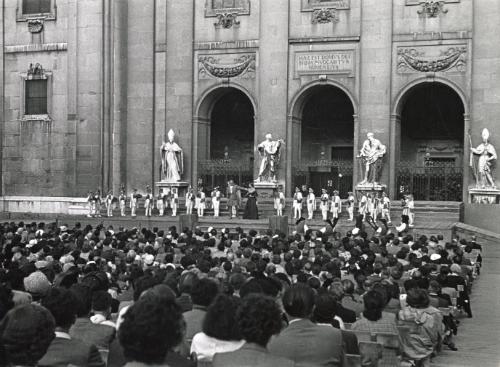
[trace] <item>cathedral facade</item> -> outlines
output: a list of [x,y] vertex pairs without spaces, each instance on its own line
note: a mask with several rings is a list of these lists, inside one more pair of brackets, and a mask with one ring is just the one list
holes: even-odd
[[83,196],[90,190],[141,189],[160,180],[161,159],[160,148],[171,128],[183,153],[183,180],[209,188],[225,184],[229,178],[243,185],[255,178],[260,160],[255,146],[268,134],[285,142],[278,167],[278,179],[288,195],[297,186],[338,188],[343,196],[363,178],[363,166],[357,155],[369,132],[387,148],[376,179],[385,185],[392,199],[403,193],[413,193],[417,200],[467,201],[468,188],[475,181],[470,168],[470,147],[481,143],[481,130],[489,128],[491,144],[500,147],[500,48],[498,44],[500,4],[497,0],[447,0],[443,1],[381,0],[2,0],[0,59],[2,195],[7,196]]

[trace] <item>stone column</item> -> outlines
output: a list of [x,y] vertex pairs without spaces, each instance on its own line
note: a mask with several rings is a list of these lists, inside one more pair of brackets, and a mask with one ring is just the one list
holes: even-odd
[[[273,133],[273,139],[279,138],[286,139],[287,113],[288,53],[288,35],[289,5],[288,0],[262,0],[260,4],[260,42],[258,66],[258,94],[259,100],[256,113],[255,142],[257,143],[263,140],[266,133]],[[286,161],[290,159],[289,154],[282,154],[278,177],[279,182],[284,184]],[[260,160],[256,154],[255,158],[254,173],[256,177]],[[287,146],[292,142],[286,141]]]
[[110,179],[112,166],[111,163],[112,158],[111,139],[112,100],[112,96],[113,92],[111,88],[112,84],[112,66],[113,44],[112,33],[113,11],[114,5],[111,1],[103,0],[102,19],[102,35],[103,39],[102,46],[102,75],[101,86],[102,90],[101,115],[101,146],[101,188],[103,194],[109,190],[111,183]]
[[359,175],[359,159],[356,158],[358,154],[359,150],[358,145],[359,147],[360,124],[359,117],[356,113],[353,116],[354,131],[353,142],[353,186],[352,184],[353,189],[359,181],[358,177]]
[[470,159],[470,144],[468,132],[472,131],[471,130],[471,122],[469,114],[464,114],[464,141],[463,145],[464,149],[463,166],[463,182],[462,199],[464,202],[468,202],[468,188],[472,180],[471,173],[470,162],[469,157]]
[[112,87],[113,91],[112,116],[112,134],[111,138],[112,152],[112,188],[115,195],[119,193],[120,185],[126,183],[126,139],[127,131],[126,127],[127,115],[127,42],[128,10],[128,1],[113,1],[113,56],[113,60]]
[[400,158],[401,128],[401,116],[396,114],[392,114],[390,120],[390,134],[389,157],[388,161],[389,175],[389,183],[388,188],[391,201],[398,199],[397,194],[398,194],[397,181],[397,164]]
[[[361,142],[366,138],[366,133],[371,132],[385,145],[389,145],[389,131],[391,98],[390,93],[391,87],[392,33],[392,17],[393,1],[362,0],[360,53],[361,57],[360,76],[360,105],[358,137],[360,140],[358,146],[354,146],[355,150],[359,150]],[[387,161],[387,156],[381,173],[380,182],[384,184],[389,184],[389,171]],[[394,154],[390,150],[387,155]],[[361,177],[357,177],[358,183]]]
[[4,76],[5,72],[4,63],[4,36],[5,32],[3,31],[4,27],[4,5],[2,1],[2,6],[0,6],[0,28],[2,31],[0,37],[0,101],[3,101],[0,104],[0,118],[2,122],[0,125],[0,195],[4,195],[4,184],[3,176],[4,174],[3,155],[4,143],[3,145],[4,137],[5,114],[4,107],[4,95],[5,87]]
[[167,0],[166,20],[166,119],[164,136],[171,127],[176,133],[178,143],[184,152],[184,173],[182,179],[197,181],[196,164],[197,149],[196,140],[196,127],[193,121],[193,56],[194,18],[194,0],[181,1],[175,0]]
[[285,195],[288,197],[292,196],[294,188],[292,187],[293,175],[293,169],[294,163],[300,162],[301,142],[301,121],[299,118],[292,116],[288,116],[287,130],[286,143],[286,186]]

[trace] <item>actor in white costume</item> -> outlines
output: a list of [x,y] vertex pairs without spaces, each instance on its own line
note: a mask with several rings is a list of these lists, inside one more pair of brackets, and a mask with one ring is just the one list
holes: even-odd
[[298,219],[301,217],[303,196],[298,187],[297,188],[296,186],[295,191],[293,198],[294,219]]
[[311,220],[313,219],[314,212],[316,209],[316,198],[314,192],[315,191],[311,188],[309,188],[307,197],[306,201],[307,203],[308,219]]

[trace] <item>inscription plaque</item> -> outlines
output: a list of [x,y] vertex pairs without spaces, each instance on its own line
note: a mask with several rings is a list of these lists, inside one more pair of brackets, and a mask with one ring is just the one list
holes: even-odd
[[354,70],[354,50],[341,50],[337,51],[327,51],[305,52],[297,52],[295,55],[295,69],[297,74],[314,74],[323,73],[327,74],[346,73],[351,74]]

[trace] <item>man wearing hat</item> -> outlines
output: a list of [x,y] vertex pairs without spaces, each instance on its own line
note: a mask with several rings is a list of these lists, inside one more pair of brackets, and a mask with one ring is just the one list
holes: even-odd
[[347,205],[347,211],[349,215],[349,221],[353,221],[354,219],[354,208],[355,198],[353,194],[354,193],[350,191],[348,192]]
[[331,209],[332,217],[335,222],[338,221],[340,212],[341,212],[341,201],[338,190],[334,190],[331,201]]

